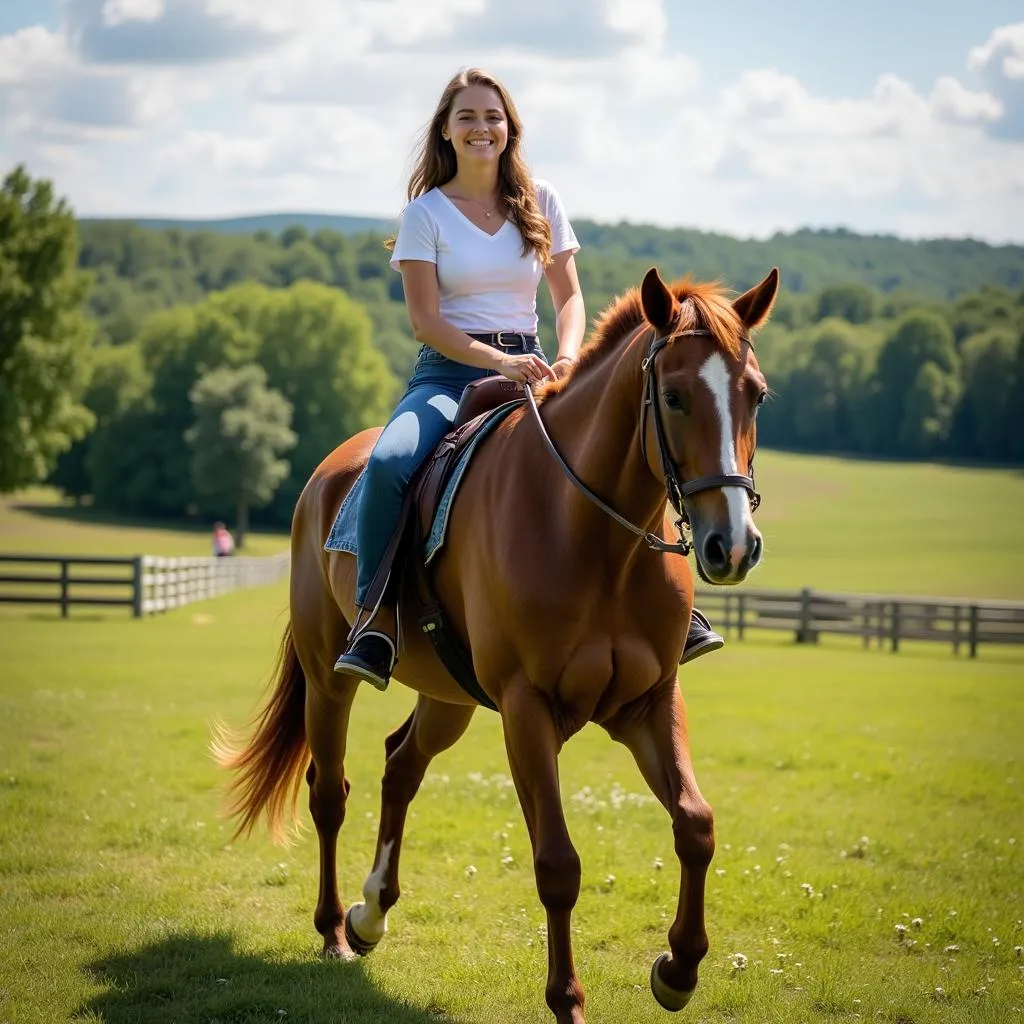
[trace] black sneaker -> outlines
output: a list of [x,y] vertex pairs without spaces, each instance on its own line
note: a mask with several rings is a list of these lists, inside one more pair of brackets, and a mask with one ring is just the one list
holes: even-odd
[[695,608],[693,608],[689,630],[680,663],[685,664],[705,654],[721,649],[725,643],[724,638],[712,629],[709,620]]
[[367,630],[360,634],[344,653],[338,659],[334,668],[335,672],[356,676],[382,691],[387,689],[396,659],[396,653],[394,643],[388,635],[374,630]]

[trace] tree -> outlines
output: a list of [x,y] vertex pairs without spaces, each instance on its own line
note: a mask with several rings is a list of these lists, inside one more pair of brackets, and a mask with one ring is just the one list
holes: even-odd
[[[151,381],[144,367],[140,350],[134,345],[101,345],[95,350],[92,378],[84,400],[95,421],[94,429],[59,457],[49,481],[66,495],[77,498],[96,494],[97,477],[102,481],[104,467],[111,461],[112,449],[118,443],[109,436],[130,409],[144,402],[150,391]],[[111,482],[116,486],[124,485],[116,475]]]
[[1015,396],[1021,383],[1017,376],[1018,340],[1010,331],[997,328],[969,338],[963,345],[965,376],[963,403],[972,435],[970,439],[972,452],[987,458],[997,459],[1012,456],[1012,439],[1019,430],[1011,421]]
[[793,440],[798,446],[818,450],[853,451],[859,446],[856,425],[863,393],[877,347],[877,335],[868,328],[857,328],[841,319],[829,318],[809,329],[802,358],[790,376],[785,392],[792,420]]
[[1024,327],[1024,320],[1012,295],[1006,290],[989,286],[961,297],[956,303],[951,314],[951,322],[958,344],[971,336],[992,328],[1001,327],[1012,330],[1017,323]]
[[[256,359],[267,371],[269,384],[282,392],[295,408],[294,428],[300,439],[291,457],[292,471],[275,497],[271,510],[275,521],[289,522],[295,502],[310,473],[335,446],[364,428],[385,423],[398,386],[382,354],[375,346],[370,320],[364,308],[340,291],[310,282],[302,282],[285,291],[266,292],[260,311],[260,348]],[[239,302],[233,290],[221,296],[225,304]]]
[[306,279],[321,282],[329,282],[335,273],[330,259],[307,239],[301,238],[295,241],[276,257],[274,266],[281,283],[287,286]]
[[875,310],[875,292],[866,286],[854,283],[846,283],[828,286],[818,293],[816,320],[822,320],[832,317],[840,318],[854,324],[862,324],[867,322],[873,317]]
[[44,479],[59,454],[87,432],[93,418],[80,400],[89,380],[89,351],[93,331],[81,311],[88,283],[87,276],[76,270],[77,242],[74,218],[62,199],[56,203],[50,182],[33,181],[20,165],[7,176],[0,191],[0,493]]
[[954,375],[944,372],[935,362],[927,361],[921,365],[904,398],[904,409],[897,436],[900,453],[916,457],[927,457],[937,454],[949,433],[960,392],[960,383]]
[[197,494],[215,509],[231,504],[237,511],[235,540],[239,548],[243,547],[248,528],[250,508],[267,504],[289,472],[289,462],[278,457],[294,446],[297,437],[290,428],[292,407],[280,393],[267,387],[266,372],[258,365],[251,364],[236,368],[226,367],[209,372],[189,391],[196,419],[184,436],[192,452],[192,478]]
[[[952,420],[952,409],[946,419],[946,401],[959,391],[959,360],[951,327],[942,316],[927,310],[912,310],[898,321],[879,353],[871,399],[865,410],[868,416],[862,421],[866,451],[897,454],[921,454],[922,447],[931,448],[938,438],[947,436]],[[940,387],[934,372],[921,373],[925,365],[931,365],[939,375],[948,379]],[[924,416],[929,422],[910,423],[907,417]]]

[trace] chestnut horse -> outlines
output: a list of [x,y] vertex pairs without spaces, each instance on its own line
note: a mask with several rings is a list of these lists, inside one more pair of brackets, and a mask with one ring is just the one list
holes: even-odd
[[[767,392],[748,335],[769,316],[780,278],[774,268],[763,282],[731,302],[718,286],[685,280],[668,288],[655,270],[604,313],[578,363],[565,377],[538,389],[536,408],[521,406],[485,439],[465,475],[448,524],[448,540],[435,569],[436,592],[471,656],[479,683],[499,709],[510,767],[532,844],[537,891],[547,914],[548,962],[546,1001],[559,1024],[583,1024],[584,995],[572,961],[570,917],[580,891],[581,863],[567,830],[559,791],[558,754],[566,740],[591,721],[630,749],[644,778],[670,815],[681,875],[677,914],[649,978],[655,998],[668,1010],[682,1009],[696,986],[698,965],[708,949],[703,910],[705,877],[714,849],[712,811],[698,789],[689,755],[684,706],[677,679],[694,593],[684,545],[672,545],[667,495],[691,531],[699,572],[712,583],[738,584],[761,557],[761,538],[751,519],[756,412]],[[338,891],[336,853],[349,787],[344,768],[347,727],[358,682],[332,672],[353,620],[356,564],[351,554],[324,552],[324,543],[343,498],[365,464],[378,431],[368,429],[342,444],[318,467],[298,499],[292,530],[290,622],[282,643],[276,686],[244,748],[219,741],[219,762],[236,773],[231,788],[240,832],[250,830],[264,812],[279,839],[289,804],[293,813],[304,768],[319,843],[320,885],[314,920],[326,956],[346,958],[369,952],[385,934],[387,913],[399,898],[399,864],[406,814],[432,759],[462,737],[478,705],[448,675],[423,632],[406,628],[396,675],[420,694],[411,717],[387,738],[380,823],[374,862],[359,903],[345,913]]]

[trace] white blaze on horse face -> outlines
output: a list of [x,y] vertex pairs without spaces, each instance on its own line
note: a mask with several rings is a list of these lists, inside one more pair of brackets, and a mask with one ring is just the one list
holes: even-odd
[[[721,428],[720,445],[721,475],[738,475],[732,423],[730,375],[723,356],[716,352],[707,359],[700,371],[699,375],[712,393]],[[749,499],[746,490],[740,487],[729,486],[721,488],[727,501],[732,549],[731,554],[734,561],[741,560],[745,551],[749,531],[756,533],[751,517]]]
[[391,853],[394,846],[394,839],[382,845],[377,866],[366,879],[363,888],[364,903],[353,905],[350,911],[350,922],[359,937],[369,944],[374,944],[380,940],[387,931],[387,915],[381,911],[380,898],[387,876]]

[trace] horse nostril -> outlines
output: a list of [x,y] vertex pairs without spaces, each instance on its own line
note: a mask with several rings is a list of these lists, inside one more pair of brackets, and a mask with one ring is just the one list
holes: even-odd
[[751,552],[750,561],[750,566],[752,567],[757,565],[761,559],[763,547],[762,536],[759,534],[755,537]]
[[729,556],[723,536],[717,533],[709,535],[705,541],[703,549],[705,564],[713,570],[723,570],[729,567]]

